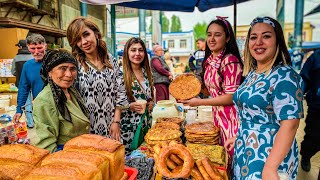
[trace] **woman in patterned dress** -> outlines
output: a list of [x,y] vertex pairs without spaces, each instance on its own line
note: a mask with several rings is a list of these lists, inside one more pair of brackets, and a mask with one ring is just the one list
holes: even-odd
[[142,116],[141,112],[142,108],[141,104],[139,104],[135,101],[140,99],[148,101],[147,107],[148,113],[144,120],[142,127],[151,127],[152,120],[151,115],[154,99],[153,81],[147,53],[145,45],[143,41],[139,38],[133,37],[127,41],[124,51],[123,60],[123,66],[124,80],[127,96],[129,100],[130,104],[127,110],[122,112],[121,117],[121,138],[126,148],[126,153],[130,153],[130,146],[137,128]]
[[[237,112],[232,101],[233,94],[241,83],[243,65],[236,42],[233,31],[229,22],[222,17],[217,17],[217,19],[212,21],[207,28],[207,34],[205,54],[205,59],[203,63],[203,77],[204,83],[212,98],[203,99],[195,98],[185,101],[179,101],[186,105],[193,106],[207,105],[212,106],[213,116],[213,121],[216,126],[220,128],[220,145],[223,146],[225,141],[229,138],[234,137],[238,129],[238,121]],[[229,151],[230,157],[233,155],[233,151]]]
[[87,18],[80,17],[73,20],[69,25],[67,29],[67,36],[69,43],[72,48],[72,52],[78,61],[80,65],[77,80],[79,90],[84,100],[90,116],[90,133],[109,137],[120,141],[120,119],[121,111],[128,103],[123,81],[117,61],[110,55],[108,55],[105,41],[102,40],[102,36],[97,25]]
[[291,60],[285,42],[282,29],[279,23],[275,20],[269,17],[258,17],[252,21],[247,37],[245,45],[244,58],[245,56],[244,74],[246,78],[244,82],[238,89],[233,97],[235,103],[241,120],[237,137],[227,140],[225,146],[227,149],[234,146],[235,151],[233,169],[234,176],[233,179],[249,180],[256,179],[279,179],[278,172],[282,172],[288,175],[290,179],[296,179],[298,167],[298,147],[295,140],[295,136],[299,123],[299,119],[303,117],[303,96],[301,88],[302,80],[300,76],[290,66]]

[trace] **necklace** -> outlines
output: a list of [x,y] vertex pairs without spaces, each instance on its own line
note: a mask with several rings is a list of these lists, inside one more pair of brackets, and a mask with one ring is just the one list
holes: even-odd
[[266,72],[267,71],[271,69],[272,65],[272,61],[270,61],[266,66],[259,70],[258,71],[258,66],[255,71],[257,74],[261,74]]

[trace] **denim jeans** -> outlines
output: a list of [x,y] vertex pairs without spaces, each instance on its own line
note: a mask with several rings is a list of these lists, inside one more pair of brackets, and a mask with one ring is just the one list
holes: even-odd
[[33,121],[32,110],[32,97],[31,92],[30,92],[27,99],[25,106],[25,114],[28,127],[33,127],[34,123]]

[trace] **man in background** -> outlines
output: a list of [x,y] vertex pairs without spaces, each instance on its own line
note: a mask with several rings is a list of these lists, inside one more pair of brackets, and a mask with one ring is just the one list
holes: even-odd
[[14,58],[12,63],[12,67],[11,71],[14,76],[16,76],[16,80],[15,84],[17,88],[19,85],[20,77],[23,66],[25,62],[31,59],[33,59],[33,57],[28,49],[27,45],[27,41],[25,40],[19,40],[19,42],[15,45],[19,47],[17,55]]
[[300,73],[300,74],[304,81],[303,94],[306,94],[306,100],[308,108],[306,117],[305,121],[306,125],[304,130],[305,134],[304,139],[301,144],[301,149],[300,153],[302,157],[301,162],[301,166],[304,171],[309,172],[311,167],[310,160],[320,149],[320,77],[320,50],[317,50],[307,59]]
[[27,37],[27,46],[33,57],[34,58],[26,62],[23,66],[21,74],[20,79],[18,90],[17,104],[16,113],[13,118],[13,121],[17,121],[20,119],[23,112],[22,107],[26,107],[26,115],[28,127],[33,127],[32,104],[27,104],[27,99],[30,92],[32,93],[33,100],[43,88],[44,84],[40,76],[40,72],[42,65],[42,60],[45,54],[47,46],[45,39],[42,35],[38,34],[32,34]]
[[191,72],[193,72],[198,78],[199,80],[203,79],[201,78],[202,68],[202,63],[204,59],[205,55],[205,45],[206,47],[205,39],[201,38],[200,38],[196,40],[196,45],[198,49],[190,56],[189,61],[189,65]]

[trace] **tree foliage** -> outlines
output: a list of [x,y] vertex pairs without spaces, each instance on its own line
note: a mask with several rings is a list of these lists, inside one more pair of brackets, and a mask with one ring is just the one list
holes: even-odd
[[170,32],[182,32],[180,18],[178,16],[174,15],[171,17],[171,25]]
[[193,31],[194,39],[195,41],[200,38],[204,38],[205,40],[206,36],[206,32],[207,24],[206,22],[199,23],[199,22],[193,27]]

